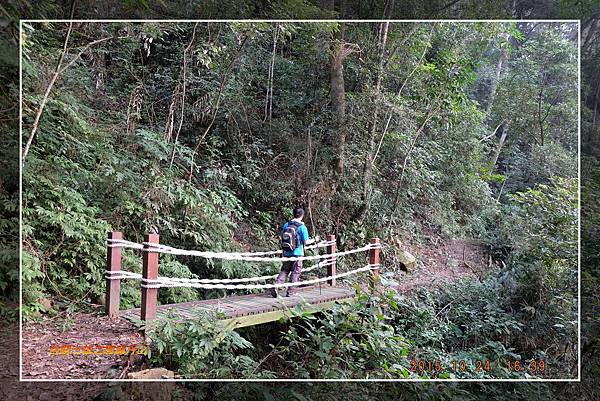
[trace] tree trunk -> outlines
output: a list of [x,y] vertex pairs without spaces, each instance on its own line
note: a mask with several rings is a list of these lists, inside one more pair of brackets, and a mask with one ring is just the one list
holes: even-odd
[[[330,62],[330,75],[331,101],[334,114],[333,128],[335,132],[332,145],[334,155],[333,160],[334,188],[334,192],[337,192],[339,188],[344,169],[344,157],[346,138],[346,122],[345,85],[343,71],[343,61],[347,54],[344,50],[344,40],[345,22],[340,22],[339,29],[333,38]],[[321,6],[333,12],[335,6],[334,1],[328,0],[321,0]],[[339,4],[343,15],[345,4],[343,0]]]
[[496,165],[503,146],[507,137],[509,127],[508,123],[504,125],[504,128],[496,150],[494,158],[492,163],[494,167]]
[[333,145],[334,151],[334,167],[335,185],[337,189],[342,176],[344,167],[344,153],[346,137],[345,92],[345,86],[343,72],[343,56],[341,43],[336,43],[331,59],[330,70],[331,100],[334,113],[334,128],[336,133]]
[[537,118],[539,127],[540,137],[540,145],[544,146],[544,139],[545,135],[544,130],[544,124],[545,118],[542,118],[542,109],[543,97],[543,93],[545,82],[545,74],[542,75],[540,82],[540,89],[538,95],[538,113]]
[[272,110],[273,88],[274,70],[275,58],[277,49],[278,33],[279,25],[275,24],[273,36],[273,41],[272,54],[271,61],[269,67],[267,83],[267,89],[265,101],[263,123],[269,120],[269,123],[271,123],[272,117]]
[[[490,115],[489,114],[493,105],[498,84],[500,80],[503,66],[507,59],[508,55],[505,46],[500,48],[500,54],[496,66],[495,72],[494,79],[491,84],[490,90],[490,94],[486,108],[486,114]],[[507,33],[501,33],[500,35],[501,39],[508,40],[509,36]]]
[[363,184],[362,203],[366,205],[369,203],[373,164],[372,162],[376,148],[376,135],[377,121],[379,116],[380,102],[379,100],[380,96],[383,77],[383,72],[385,49],[389,27],[389,21],[380,23],[380,40],[378,44],[379,50],[379,59],[376,79],[373,98],[374,111],[369,130],[369,141],[363,169]]
[[595,98],[594,105],[593,109],[594,109],[592,124],[592,126],[595,126],[596,124],[598,109],[598,105],[600,101],[600,81],[597,81],[596,86]]
[[595,36],[598,23],[600,21],[598,18],[594,18],[587,23],[582,26],[582,32],[581,34],[583,41],[581,48],[584,53],[589,50]]

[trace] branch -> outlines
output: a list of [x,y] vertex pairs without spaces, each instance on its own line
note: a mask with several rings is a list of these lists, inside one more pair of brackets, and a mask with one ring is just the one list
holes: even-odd
[[430,17],[436,14],[449,8],[457,3],[462,0],[452,0],[452,1],[433,11],[432,12],[429,16]]
[[187,46],[184,50],[183,56],[182,77],[182,90],[181,111],[181,115],[180,120],[174,142],[172,154],[171,156],[170,167],[171,168],[173,164],[176,152],[177,144],[181,129],[183,124],[185,103],[186,87],[187,58],[187,55],[191,48],[195,40],[196,31],[198,22],[196,22],[193,29],[192,36],[191,40]]
[[63,46],[63,49],[56,66],[55,71],[47,87],[41,102],[36,113],[32,126],[31,133],[23,152],[22,157],[22,163],[24,164],[32,143],[35,135],[39,126],[39,123],[42,113],[47,102],[51,91],[54,85],[63,69],[61,69],[64,58],[67,52],[68,43],[72,29],[73,22],[71,20]]
[[[415,136],[410,145],[404,157],[403,162],[401,169],[401,173],[396,187],[396,191],[394,203],[386,231],[389,232],[397,207],[399,199],[400,191],[402,187],[405,175],[406,168],[408,164],[409,158],[416,145],[417,142],[427,123],[434,117],[441,106],[442,105],[438,102],[436,106],[429,109],[425,119],[416,132]],[[438,95],[435,100],[439,99],[440,95]]]
[[359,45],[353,43],[343,42],[341,45],[340,49],[339,54],[340,59],[343,60],[348,56],[353,53],[362,51]]
[[123,39],[128,37],[126,36],[120,36],[118,37],[112,36],[110,37],[104,38],[93,41],[87,44],[74,58],[59,71],[59,73],[63,73],[63,72],[77,61],[85,51],[87,51],[91,46],[113,39]]
[[545,114],[543,119],[540,121],[545,122],[553,106],[557,105],[560,98],[560,95],[558,95],[550,104]]
[[51,91],[56,82],[61,74],[78,60],[82,54],[92,46],[115,38],[121,39],[127,36],[102,38],[91,42],[86,45],[70,62],[63,66],[62,64],[65,56],[68,52],[67,48],[72,28],[73,23],[71,20],[64,43],[62,52],[52,77],[44,94],[44,96],[36,113],[32,127],[31,133],[27,143],[23,151],[22,162],[24,164],[35,135],[38,129],[41,116],[49,97]]
[[[416,71],[421,64],[430,46],[426,46],[418,61],[415,66],[403,82],[395,98],[400,99],[401,94],[404,88],[408,81]],[[385,127],[376,152],[372,162],[374,164],[377,157],[379,153],[384,139],[387,133],[393,114],[393,110],[391,110]],[[430,32],[430,39],[435,27],[435,23],[434,23]],[[413,34],[411,32],[409,35]]]
[[530,36],[540,24],[541,23],[537,22],[535,24],[534,22],[530,30],[526,33],[523,32],[524,39],[523,40],[519,42],[517,39],[516,43],[517,43],[516,47],[519,48],[523,47],[524,44],[531,39],[531,36]]
[[215,122],[221,98],[223,93],[225,82],[235,63],[239,57],[247,42],[250,36],[245,36],[234,57],[228,66],[221,80],[220,86],[216,102],[209,125],[208,125],[193,151],[191,158],[191,162],[189,174],[188,181],[191,181],[193,175],[194,161],[195,156],[201,144]]
[[488,136],[485,137],[480,140],[480,142],[484,142],[486,140],[491,138],[495,136],[498,130],[505,122],[505,120],[502,120],[500,123],[493,132],[493,133]]
[[412,28],[411,29],[405,37],[393,48],[388,57],[385,63],[383,68],[386,69],[388,65],[391,61],[393,57],[400,47],[401,47],[409,40],[419,27],[421,23],[417,22],[412,24]]

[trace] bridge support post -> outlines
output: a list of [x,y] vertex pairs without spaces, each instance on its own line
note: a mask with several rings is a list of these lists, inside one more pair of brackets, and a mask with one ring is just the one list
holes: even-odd
[[[374,291],[376,287],[379,282],[379,278],[380,268],[378,267],[371,270],[370,279],[369,283],[371,291]],[[369,255],[369,264],[374,265],[379,265],[380,261],[380,248],[373,248],[368,251]],[[371,238],[371,244],[379,244],[380,242],[379,238]]]
[[[327,247],[327,252],[332,255],[336,253],[336,242],[335,244],[336,239],[335,235],[328,235],[326,238],[327,241],[333,241],[333,243]],[[336,257],[332,256],[329,260],[331,260],[331,264],[327,266],[327,276],[332,276],[336,275]],[[327,281],[330,286],[336,286],[336,279],[334,278]]]
[[[111,274],[107,272],[106,286],[105,313],[111,318],[119,317],[120,301],[120,279],[111,279]],[[106,270],[109,272],[117,272],[121,270],[121,247],[115,247],[107,246],[107,266]],[[122,239],[123,237],[122,233],[117,231],[108,232],[108,239]]]
[[[142,287],[141,319],[147,322],[155,318],[156,317],[157,303],[157,288],[150,288]],[[144,250],[143,257],[142,284],[148,284],[148,280],[156,280],[158,276],[158,253]],[[146,234],[143,242],[159,244],[159,234]],[[149,248],[149,246],[145,244],[145,248]]]

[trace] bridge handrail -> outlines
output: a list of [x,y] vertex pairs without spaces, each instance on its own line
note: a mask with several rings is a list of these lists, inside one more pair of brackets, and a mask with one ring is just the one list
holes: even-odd
[[[108,233],[107,247],[106,294],[105,310],[109,317],[119,317],[120,283],[122,279],[136,279],[141,280],[142,299],[140,311],[142,320],[149,321],[156,317],[158,287],[186,287],[210,289],[264,289],[299,286],[327,282],[332,286],[336,286],[336,279],[362,272],[370,271],[369,286],[374,291],[377,285],[380,267],[379,259],[382,246],[378,238],[371,238],[370,244],[359,248],[337,253],[335,235],[328,235],[326,240],[305,249],[327,247],[326,253],[321,255],[290,257],[266,257],[266,255],[281,255],[282,251],[238,252],[212,252],[180,249],[159,244],[159,234],[146,234],[142,243],[124,240],[122,232],[114,231]],[[244,278],[222,279],[197,279],[158,277],[159,257],[161,253],[178,255],[197,256],[207,258],[261,262],[277,262],[315,260],[319,262],[302,271],[306,272],[322,267],[327,267],[327,277],[290,283],[256,284],[238,284],[272,279],[276,275]],[[365,251],[368,253],[368,265],[360,268],[336,275],[337,257]],[[121,270],[122,248],[140,249],[143,261],[141,274]]]
[[180,279],[182,281],[174,281],[173,279],[165,277],[159,277],[155,280],[142,278],[142,282],[141,287],[154,289],[163,288],[182,287],[208,289],[261,289],[284,288],[315,284],[345,277],[362,272],[368,271],[379,268],[379,264],[373,265],[369,265],[346,272],[326,277],[294,282],[277,283],[269,284],[209,284],[194,282],[192,280]]
[[315,260],[341,256],[371,250],[369,249],[381,248],[381,244],[369,244],[365,246],[351,250],[330,254],[330,253],[319,255],[291,257],[276,257],[250,256],[228,253],[206,251],[184,250],[150,242],[143,242],[146,247],[142,250],[152,253],[161,253],[185,256],[195,256],[207,258],[230,260],[252,261],[259,262],[275,262],[294,261]]
[[[253,277],[224,279],[197,279],[175,278],[159,277],[159,279],[169,279],[174,281],[191,282],[207,284],[234,283],[238,283],[258,281],[263,281],[276,278],[277,274],[271,275]],[[108,271],[107,269],[105,278],[109,280],[132,279],[142,279],[142,274],[122,270],[116,271]],[[321,261],[307,268],[302,269],[302,273],[306,273],[322,267],[328,266],[334,263],[332,260],[324,260],[326,261]]]
[[[141,250],[148,249],[161,248],[178,249],[159,244],[145,242],[139,243],[134,242],[122,239],[107,239],[107,246],[113,248],[128,248]],[[277,250],[275,251],[240,252],[223,252],[201,251],[192,251],[195,252],[200,252],[213,255],[226,255],[249,256],[257,256],[281,254],[283,250]],[[336,243],[333,241],[327,241],[323,240],[316,244],[307,246],[306,250],[329,246]],[[144,246],[149,244],[149,248]],[[217,256],[210,256],[213,257]]]
[[[237,279],[217,279],[213,280],[158,277],[156,280],[144,279],[141,274],[122,271],[117,274],[110,274],[108,279],[118,279],[129,278],[142,280],[141,288],[169,288],[180,287],[210,289],[261,289],[282,288],[319,283],[345,277],[354,274],[378,268],[380,264],[374,265],[369,264],[363,267],[346,272],[321,278],[301,281],[292,283],[262,284],[224,284],[231,283],[249,281],[256,281],[270,279],[276,277],[276,275],[272,276],[256,277]],[[311,268],[320,267],[316,265]]]

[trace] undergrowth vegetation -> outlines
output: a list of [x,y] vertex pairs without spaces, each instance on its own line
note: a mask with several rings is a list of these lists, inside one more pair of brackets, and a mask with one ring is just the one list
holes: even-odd
[[[246,333],[247,337],[241,336],[225,323],[200,315],[194,322],[174,324],[170,318],[159,321],[151,336],[160,355],[158,362],[166,362],[184,376],[211,378],[243,377],[250,378],[284,377],[289,378],[386,378],[532,378],[562,377],[576,374],[577,342],[577,305],[573,301],[576,290],[577,251],[576,180],[560,182],[515,195],[509,212],[513,218],[528,212],[531,220],[546,227],[544,236],[535,243],[529,241],[534,224],[505,232],[513,247],[509,268],[490,271],[483,280],[462,280],[436,290],[423,289],[405,296],[392,291],[375,295],[363,292],[357,285],[357,302],[336,304],[332,309],[316,313],[303,312],[301,308],[289,312],[290,318],[275,335],[264,338],[264,331]],[[548,257],[552,245],[562,241],[562,258]],[[252,344],[262,344],[266,339],[271,346],[270,350],[257,349]]]
[[[32,138],[23,166],[23,308],[25,319],[38,319],[50,310],[87,310],[104,302],[107,231],[120,230],[128,240],[141,242],[145,233],[158,232],[161,243],[186,249],[229,251],[276,249],[278,231],[294,205],[305,206],[310,236],[336,234],[339,250],[351,249],[376,236],[384,240],[383,270],[401,274],[396,255],[404,246],[427,247],[425,239],[474,238],[485,241],[494,259],[481,277],[458,280],[445,286],[403,295],[387,290],[377,296],[361,293],[356,302],[311,315],[302,313],[273,330],[268,339],[251,330],[235,332],[205,316],[191,322],[160,321],[154,333],[155,361],[191,377],[405,378],[410,377],[574,377],[577,364],[577,221],[579,205],[577,182],[577,50],[574,23],[277,23],[255,22],[203,23],[76,23],[42,22],[23,25],[23,110],[24,142]],[[237,278],[275,273],[279,266],[161,255],[161,276],[187,278]],[[159,303],[172,303],[225,296],[233,292],[172,288],[159,290]],[[123,280],[121,308],[140,306],[139,285]],[[124,251],[123,270],[141,272],[140,254]],[[64,64],[48,97],[44,95],[70,32]],[[0,286],[15,290],[15,278],[2,273]],[[3,202],[4,209],[15,217],[16,212]],[[340,271],[358,266],[340,263]]]

